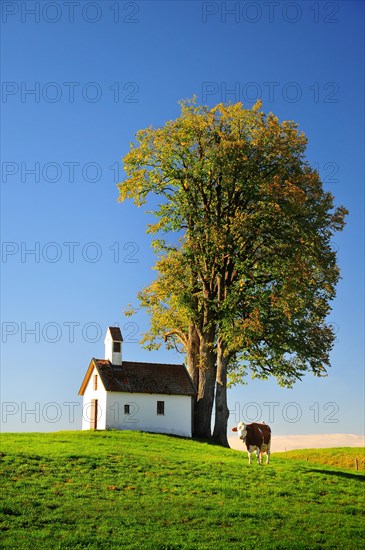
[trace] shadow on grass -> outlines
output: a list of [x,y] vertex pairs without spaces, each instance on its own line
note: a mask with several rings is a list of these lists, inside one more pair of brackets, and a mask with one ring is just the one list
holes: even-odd
[[365,475],[347,472],[332,470],[325,470],[313,468],[314,469],[308,469],[304,471],[309,472],[307,473],[312,472],[341,477],[351,479],[355,479],[358,481],[365,482]]
[[195,436],[191,439],[194,441],[199,443],[203,443],[214,446],[227,449],[227,448],[230,449],[229,445],[227,446],[225,446],[218,442],[212,439],[204,438],[200,438],[196,436]]
[[202,443],[222,448],[229,449],[230,449],[229,445],[225,446],[218,442],[212,439],[205,438],[201,438],[196,436],[190,437],[183,436],[175,434],[171,434],[156,432],[144,431],[140,431],[140,433],[148,434],[152,435],[163,436],[170,439],[175,439],[189,441],[193,441],[197,443]]

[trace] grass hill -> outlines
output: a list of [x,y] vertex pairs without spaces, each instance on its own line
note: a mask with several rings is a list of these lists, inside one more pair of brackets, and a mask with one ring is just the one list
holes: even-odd
[[57,432],[44,434],[3,434],[1,450],[3,495],[1,514],[2,544],[3,548],[60,549],[134,549],[246,549],[256,546],[269,549],[358,548],[364,539],[364,473],[341,467],[342,462],[330,466],[324,464],[330,454],[344,457],[349,450],[316,450],[316,457],[300,450],[298,457],[293,452],[274,454],[269,465],[248,464],[246,454],[195,441],[160,435],[135,432]]
[[289,451],[285,453],[276,454],[277,457],[282,456],[291,459],[308,461],[312,463],[333,466],[337,468],[342,468],[352,470],[355,468],[355,460],[357,459],[359,471],[365,471],[365,448],[359,448],[347,447],[345,448],[310,449]]

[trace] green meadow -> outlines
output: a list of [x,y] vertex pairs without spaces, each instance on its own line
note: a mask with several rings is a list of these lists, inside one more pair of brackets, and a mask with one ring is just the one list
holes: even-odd
[[[365,537],[364,526],[364,449],[324,449],[273,454],[270,465],[248,464],[247,454],[201,442],[174,437],[136,432],[91,432],[71,432],[2,434],[1,441],[2,495],[1,510],[1,543],[3,548],[60,549],[134,549],[213,549],[228,548],[247,549],[255,546],[266,549],[361,548]],[[359,457],[359,471],[355,471],[354,460]]]

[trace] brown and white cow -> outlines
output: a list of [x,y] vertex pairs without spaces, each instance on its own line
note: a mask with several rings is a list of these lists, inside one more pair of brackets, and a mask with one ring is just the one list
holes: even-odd
[[256,451],[257,460],[259,464],[262,464],[262,454],[266,454],[266,464],[269,464],[271,439],[271,430],[269,426],[264,423],[256,423],[246,424],[240,421],[237,427],[232,428],[232,431],[238,433],[239,438],[243,440],[246,444],[248,454],[249,464],[251,464],[251,454]]

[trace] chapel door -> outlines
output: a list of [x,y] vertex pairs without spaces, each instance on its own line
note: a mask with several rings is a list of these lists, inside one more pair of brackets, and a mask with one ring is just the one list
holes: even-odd
[[91,401],[91,405],[90,424],[90,429],[97,429],[97,425],[98,407],[98,400],[96,399],[92,399]]

